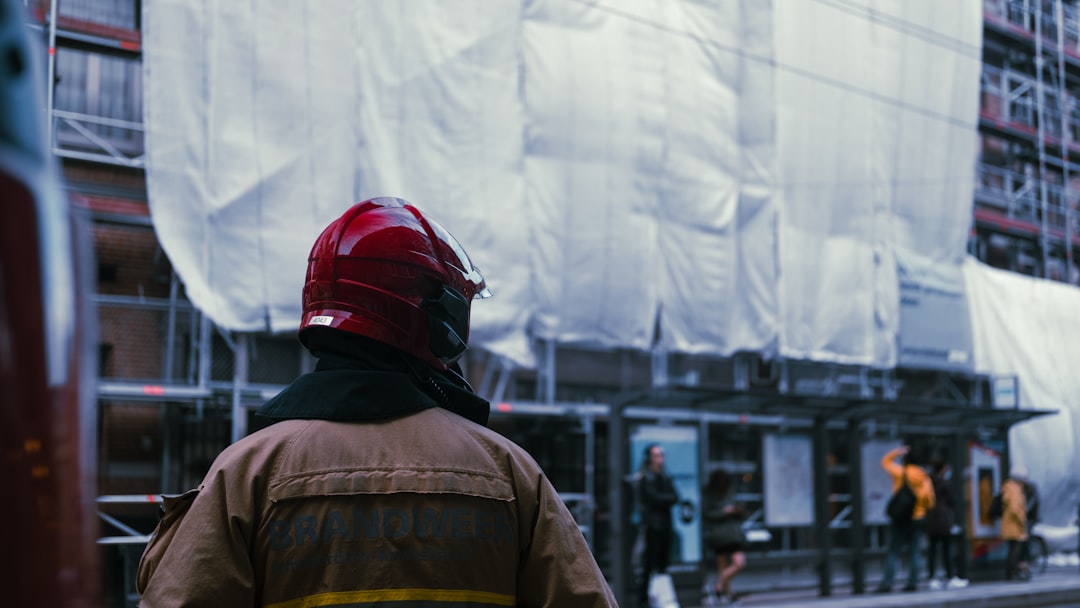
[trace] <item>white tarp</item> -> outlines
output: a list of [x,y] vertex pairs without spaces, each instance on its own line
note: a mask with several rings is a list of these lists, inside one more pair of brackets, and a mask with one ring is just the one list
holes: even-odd
[[206,0],[156,0],[143,8],[149,201],[158,235],[194,303],[225,329],[285,331],[297,326],[305,256],[319,229],[354,201],[374,195],[402,195],[434,214],[463,242],[497,296],[474,307],[473,344],[528,364],[532,337],[604,347],[650,348],[657,335],[671,351],[726,355],[739,350],[888,367],[895,363],[899,320],[895,249],[906,248],[941,264],[960,264],[971,213],[981,25],[981,2],[924,0],[727,0],[715,3],[663,0],[434,0],[223,3]]
[[522,123],[517,81],[521,8],[518,2],[423,3],[423,18],[412,18],[402,3],[344,1],[227,3],[176,1],[150,2],[144,14],[149,198],[157,232],[192,300],[218,324],[233,330],[291,330],[299,322],[300,292],[309,246],[323,226],[354,202],[375,195],[403,196],[430,210],[463,241],[501,297],[485,303],[477,333],[498,348],[500,341],[522,333],[529,299],[527,234],[522,197]]
[[970,221],[976,150],[982,4],[976,1],[892,0],[863,1],[776,1],[778,159],[782,352],[786,357],[891,366],[897,361],[896,338],[899,327],[896,257],[899,248],[941,264],[958,266],[963,258]]
[[1055,409],[1057,414],[1036,418],[1012,427],[1009,439],[1013,463],[1027,468],[1040,489],[1043,519],[1062,526],[1072,518],[1080,501],[1080,476],[1075,465],[1080,459],[1080,376],[1077,372],[1080,331],[1077,314],[1080,309],[1080,288],[992,268],[972,259],[963,267],[973,323],[976,371],[980,373],[1017,377],[1019,381],[1019,407],[1023,409]]

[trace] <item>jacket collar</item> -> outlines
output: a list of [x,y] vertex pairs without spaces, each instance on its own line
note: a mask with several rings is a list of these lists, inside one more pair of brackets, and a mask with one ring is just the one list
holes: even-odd
[[273,422],[289,419],[316,419],[338,421],[370,421],[399,417],[434,407],[441,407],[482,425],[486,425],[490,409],[489,403],[474,393],[463,380],[455,382],[456,377],[437,374],[434,369],[424,375],[411,365],[394,362],[394,358],[353,357],[326,353],[319,359],[315,371],[301,376],[257,410],[256,415]]
[[276,421],[291,419],[316,419],[340,421],[371,421],[401,416],[437,406],[436,402],[419,389],[406,374],[398,372],[367,370],[317,370],[300,377],[258,409],[256,415]]

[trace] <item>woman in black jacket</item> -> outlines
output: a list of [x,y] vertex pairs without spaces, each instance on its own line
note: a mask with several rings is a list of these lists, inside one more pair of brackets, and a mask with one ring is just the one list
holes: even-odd
[[734,500],[731,475],[725,470],[719,469],[712,472],[703,493],[705,528],[705,541],[716,557],[717,579],[714,590],[721,602],[728,603],[734,601],[735,597],[731,590],[731,581],[746,566],[745,549],[745,536],[742,528],[743,510]]

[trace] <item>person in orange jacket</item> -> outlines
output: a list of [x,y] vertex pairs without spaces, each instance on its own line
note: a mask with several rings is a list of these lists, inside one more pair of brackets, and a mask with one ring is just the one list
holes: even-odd
[[[936,502],[931,477],[920,465],[908,446],[904,445],[889,451],[881,461],[882,468],[892,477],[894,494],[905,482],[912,490],[916,497],[911,521],[891,521],[889,533],[890,537],[883,578],[875,592],[882,593],[891,592],[896,570],[896,561],[901,551],[907,547],[908,581],[902,591],[916,591],[920,568],[919,563],[919,546],[922,535],[926,533],[926,515]],[[901,456],[904,464],[898,464],[894,461]]]
[[1025,580],[1031,576],[1026,564],[1020,565],[1019,560],[1024,543],[1028,540],[1028,524],[1027,517],[1028,507],[1026,503],[1025,488],[1027,472],[1023,467],[1013,466],[1009,476],[1002,484],[1001,493],[1003,510],[1000,522],[1000,538],[1007,542],[1006,581],[1018,578]]

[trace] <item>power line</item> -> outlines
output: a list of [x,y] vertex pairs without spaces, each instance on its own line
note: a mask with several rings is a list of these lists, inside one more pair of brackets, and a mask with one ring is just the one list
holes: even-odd
[[905,19],[867,7],[859,6],[843,0],[813,0],[819,3],[856,16],[862,17],[910,36],[915,37],[971,58],[982,60],[982,50],[981,46],[970,44],[958,38],[952,37]]
[[736,46],[724,44],[713,40],[617,9],[600,4],[596,1],[580,0],[572,1],[672,35],[679,36],[721,51],[811,80],[903,110],[967,129],[975,130],[978,126],[976,122],[968,122],[957,117],[905,102],[874,91],[866,89],[802,68],[779,62],[773,58],[749,52]]
[[850,190],[873,188],[886,185],[898,189],[925,188],[940,188],[949,187],[956,184],[970,183],[974,184],[978,178],[976,170],[969,175],[961,175],[902,179],[860,180],[829,180],[807,181],[791,180],[775,182],[775,186],[779,188],[789,187],[794,188],[832,188]]

